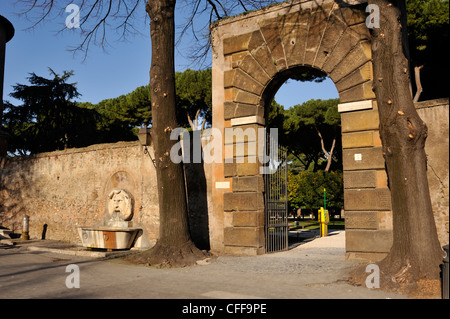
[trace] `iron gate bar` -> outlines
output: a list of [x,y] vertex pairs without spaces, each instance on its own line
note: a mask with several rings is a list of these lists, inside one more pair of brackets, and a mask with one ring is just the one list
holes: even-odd
[[[264,179],[265,183],[265,245],[266,253],[287,250],[288,246],[288,236],[289,228],[287,214],[287,149],[281,146],[268,133],[266,136],[266,147],[264,155],[266,158],[265,165],[275,171],[265,171]],[[272,150],[277,149],[275,158],[271,157]]]

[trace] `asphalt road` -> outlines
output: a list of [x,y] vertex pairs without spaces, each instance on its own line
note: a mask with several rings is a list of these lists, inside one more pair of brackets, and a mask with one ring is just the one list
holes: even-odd
[[351,268],[355,266],[355,262],[346,261],[344,248],[345,232],[341,231],[325,238],[319,238],[284,252],[252,257],[243,257],[223,256],[212,258],[203,265],[174,269],[161,269],[125,264],[119,259],[100,260],[96,258],[68,255],[48,251],[30,250],[33,245],[43,247],[42,243],[10,246],[0,246],[0,298],[35,298],[132,299],[292,299],[368,299],[405,298],[405,296],[389,293],[376,289],[352,286],[345,281]]

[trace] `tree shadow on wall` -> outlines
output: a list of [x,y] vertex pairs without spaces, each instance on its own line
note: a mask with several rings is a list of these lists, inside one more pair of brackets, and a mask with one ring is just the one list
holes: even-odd
[[21,231],[22,219],[27,212],[23,202],[26,197],[25,190],[29,190],[36,191],[32,188],[30,174],[30,169],[34,156],[28,156],[21,159],[15,159],[7,157],[0,159],[0,225],[13,231],[12,238],[16,235],[16,233]]
[[201,143],[201,131],[190,132],[184,134],[183,140],[189,136],[190,146],[190,159],[184,163],[185,178],[187,198],[189,227],[192,240],[199,249],[204,250],[210,250],[209,231],[208,202],[207,189],[207,184],[203,156],[198,161],[198,154],[194,154],[195,150],[198,150]]

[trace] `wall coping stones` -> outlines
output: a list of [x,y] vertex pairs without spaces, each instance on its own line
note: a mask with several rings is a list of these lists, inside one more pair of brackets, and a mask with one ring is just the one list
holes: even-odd
[[23,160],[40,158],[60,156],[73,154],[80,153],[92,152],[107,149],[115,149],[133,147],[140,145],[139,141],[126,141],[128,142],[107,143],[90,145],[90,146],[78,148],[72,148],[64,150],[59,150],[50,152],[46,152],[30,155],[13,157],[10,159],[14,160]]
[[449,98],[439,98],[441,99],[437,99],[422,101],[414,103],[416,108],[416,109],[429,108],[436,107],[444,105],[449,105]]
[[293,7],[298,7],[297,11],[298,10],[303,10],[313,8],[329,3],[334,2],[334,0],[296,0],[292,1],[288,1],[284,2],[274,5],[248,12],[245,12],[236,16],[231,17],[227,17],[214,23],[213,22],[213,27],[227,25],[238,21],[252,18],[270,13],[276,14],[277,11],[286,10],[294,11]]

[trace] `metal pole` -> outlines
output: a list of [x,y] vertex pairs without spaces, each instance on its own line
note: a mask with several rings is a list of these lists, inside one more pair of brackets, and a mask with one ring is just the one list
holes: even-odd
[[21,240],[29,240],[29,216],[27,215],[25,215],[23,219],[23,223],[22,236]]

